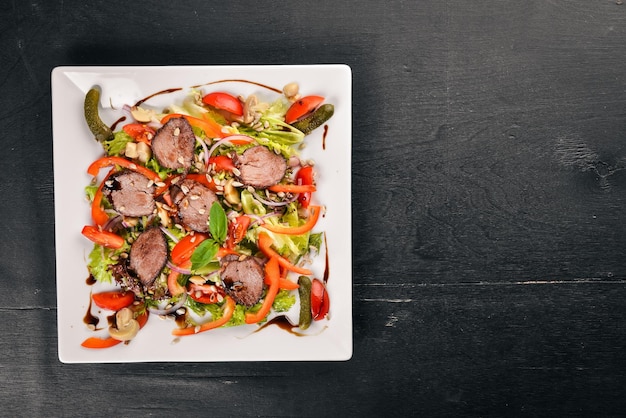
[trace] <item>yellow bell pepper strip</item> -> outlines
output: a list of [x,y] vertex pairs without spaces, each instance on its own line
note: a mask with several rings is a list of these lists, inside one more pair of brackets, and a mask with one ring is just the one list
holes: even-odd
[[245,320],[246,324],[252,324],[260,322],[266,317],[270,310],[277,294],[279,290],[279,285],[280,271],[277,258],[273,257],[265,264],[265,280],[269,281],[270,284],[261,307],[256,313],[246,313]]
[[102,209],[103,189],[104,185],[108,178],[116,171],[113,167],[105,177],[99,186],[94,196],[91,208],[91,213],[93,221],[96,225],[101,227],[107,222],[109,218],[105,211]]
[[201,129],[210,138],[224,138],[227,134],[222,131],[222,125],[221,125],[208,117],[199,118],[187,115],[180,114],[176,113],[172,113],[167,115],[161,119],[161,123],[164,124],[168,121],[173,118],[179,118],[183,117],[188,121],[191,126]]
[[160,182],[161,180],[160,176],[155,172],[130,160],[122,157],[110,156],[106,156],[95,161],[87,168],[87,173],[95,177],[98,175],[100,169],[106,167],[116,165],[135,171],[156,182]]
[[321,210],[321,207],[316,205],[311,205],[309,208],[310,213],[306,223],[296,227],[289,227],[274,225],[267,223],[263,224],[262,227],[272,232],[277,233],[291,235],[299,235],[303,234],[312,230],[318,221]]
[[282,256],[271,247],[273,242],[270,236],[266,233],[260,232],[258,236],[258,241],[257,243],[260,250],[269,258],[274,258],[278,260],[279,265],[286,269],[294,272],[300,274],[307,275],[311,275],[312,273],[310,270],[297,266],[290,262],[289,260]]
[[203,324],[198,327],[191,326],[184,328],[179,328],[172,331],[172,335],[177,336],[183,336],[192,335],[203,332],[213,329],[218,328],[226,324],[231,319],[236,307],[235,301],[231,297],[227,296],[223,299],[225,300],[225,305],[222,317],[216,320],[211,321]]

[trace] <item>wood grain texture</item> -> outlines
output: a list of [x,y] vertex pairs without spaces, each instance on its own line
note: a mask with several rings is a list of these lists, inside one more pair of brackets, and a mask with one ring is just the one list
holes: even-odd
[[[458,0],[406,2],[257,2],[191,1],[171,7],[144,2],[15,1],[0,11],[0,168],[0,217],[3,231],[0,249],[0,416],[103,416],[114,410],[123,416],[205,416],[209,413],[227,416],[504,416],[618,416],[624,411],[625,357],[626,235],[623,210],[626,202],[626,74],[624,70],[626,7],[615,1],[555,0],[465,2]],[[50,70],[60,65],[268,64],[274,63],[347,63],[353,70],[353,174],[354,356],[349,362],[86,365],[61,365],[57,357]]]

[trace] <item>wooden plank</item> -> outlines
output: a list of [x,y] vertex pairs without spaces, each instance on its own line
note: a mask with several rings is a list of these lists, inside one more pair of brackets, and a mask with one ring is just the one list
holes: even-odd
[[[349,414],[390,413],[401,416],[414,413],[433,414],[523,414],[594,413],[601,403],[606,414],[617,413],[625,406],[620,383],[625,377],[621,352],[626,341],[624,300],[626,289],[622,283],[548,283],[461,285],[363,285],[355,287],[355,352],[352,361],[336,363],[236,363],[188,364],[64,365],[56,360],[55,310],[3,310],[0,314],[0,351],[6,354],[1,369],[0,400],[5,411],[38,415],[52,408],[61,415],[96,415],[113,407],[128,414],[199,414],[209,410],[220,414],[324,416],[342,411]],[[33,400],[25,405],[22,397]],[[141,392],[140,403],[134,394]]]

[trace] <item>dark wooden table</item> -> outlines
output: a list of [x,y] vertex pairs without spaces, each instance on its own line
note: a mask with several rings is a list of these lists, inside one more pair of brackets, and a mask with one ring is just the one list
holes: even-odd
[[[618,416],[626,409],[626,51],[626,6],[615,0],[462,1],[458,0],[383,2],[240,2],[194,1],[180,2],[68,1],[8,2],[0,10],[0,197],[0,295],[0,416],[456,416]],[[58,361],[57,346],[50,71],[61,65],[276,64],[345,63],[353,69],[353,279],[354,355],[348,362],[64,365]]]

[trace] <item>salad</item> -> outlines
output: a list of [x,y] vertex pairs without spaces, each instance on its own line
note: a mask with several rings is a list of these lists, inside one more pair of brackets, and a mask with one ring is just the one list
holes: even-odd
[[121,109],[122,116],[112,128],[101,120],[98,111],[101,91],[95,86],[85,96],[84,109],[86,124],[103,148],[104,154],[89,165],[87,171],[94,179],[85,189],[91,208],[92,222],[83,228],[82,234],[94,244],[87,261],[91,283],[114,284],[114,290],[92,292],[86,323],[95,331],[99,331],[99,319],[91,314],[91,304],[110,312],[106,337],[92,336],[81,344],[88,349],[105,348],[129,342],[139,334],[151,315],[172,318],[172,334],[179,338],[217,328],[266,323],[269,317],[290,310],[298,297],[300,305],[298,328],[305,331],[314,320],[326,319],[329,309],[329,300],[323,279],[314,278],[309,266],[322,247],[325,234],[315,228],[325,209],[316,201],[315,166],[313,161],[301,159],[299,151],[306,143],[306,136],[333,116],[334,108],[324,97],[312,95],[301,96],[297,83],[288,83],[282,90],[272,89],[276,96],[266,102],[255,95],[243,97],[232,91],[191,89],[184,100],[165,109],[155,109],[145,105],[145,100]]

